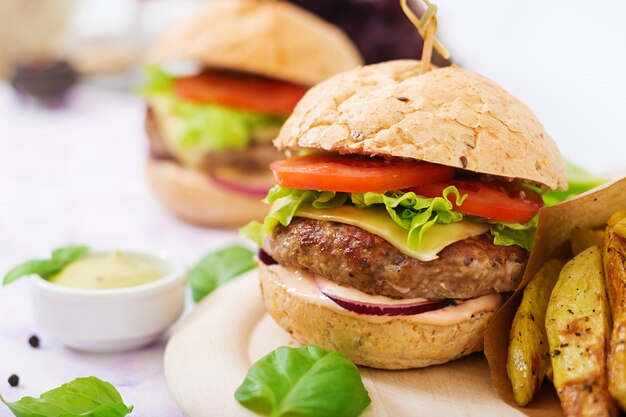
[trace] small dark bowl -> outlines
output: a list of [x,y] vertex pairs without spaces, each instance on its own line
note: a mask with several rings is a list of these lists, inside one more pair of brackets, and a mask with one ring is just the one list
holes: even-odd
[[61,60],[55,60],[51,61],[35,61],[27,63],[18,64],[15,68],[11,78],[10,82],[13,87],[18,93],[27,95],[45,101],[60,98],[71,86],[75,84],[78,78],[78,74],[67,61]]

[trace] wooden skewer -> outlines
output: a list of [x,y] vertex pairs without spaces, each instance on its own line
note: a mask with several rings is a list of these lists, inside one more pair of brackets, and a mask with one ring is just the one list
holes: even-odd
[[421,60],[421,68],[420,73],[423,74],[430,70],[432,55],[433,46],[436,29],[436,22],[433,18],[429,23],[426,28],[424,36],[424,42]]
[[435,35],[437,27],[437,21],[436,17],[437,7],[428,0],[423,0],[427,7],[421,19],[417,17],[408,5],[408,0],[400,0],[401,6],[408,19],[413,23],[424,40],[424,43],[422,52],[420,73],[424,73],[430,70],[430,65],[432,57],[432,53],[433,47],[443,57],[447,60],[450,56],[448,50],[436,39]]

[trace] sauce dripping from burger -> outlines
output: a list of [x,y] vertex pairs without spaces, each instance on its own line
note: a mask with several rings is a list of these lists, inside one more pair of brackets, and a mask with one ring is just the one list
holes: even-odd
[[448,299],[440,300],[429,300],[412,303],[400,304],[376,304],[364,302],[358,302],[336,296],[322,291],[322,293],[336,303],[347,310],[360,314],[379,316],[407,316],[420,314],[446,307],[453,304],[453,300]]
[[[384,323],[394,319],[400,315],[379,315],[357,312],[343,307],[322,292],[320,288],[337,298],[338,297],[349,300],[353,303],[383,305],[390,308],[409,303],[421,303],[429,301],[425,299],[397,300],[382,296],[373,296],[352,288],[342,287],[319,276],[303,271],[284,267],[277,264],[272,265],[259,265],[261,272],[260,277],[262,282],[269,280],[282,287],[289,293],[307,302],[312,303],[344,315],[353,315],[361,320],[373,323]],[[475,299],[465,300],[439,300],[450,304],[442,308],[435,309],[418,314],[402,315],[402,319],[424,324],[441,325],[453,325],[468,320],[483,312],[492,312],[497,310],[502,303],[502,298],[500,294],[490,294]]]

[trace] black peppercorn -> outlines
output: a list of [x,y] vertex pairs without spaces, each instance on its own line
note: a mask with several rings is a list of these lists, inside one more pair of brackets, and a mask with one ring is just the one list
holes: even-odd
[[28,341],[31,347],[34,348],[38,348],[40,345],[40,341],[38,337],[39,336],[34,335],[30,337]]
[[15,387],[19,384],[19,378],[15,373],[8,378],[8,382],[10,386]]

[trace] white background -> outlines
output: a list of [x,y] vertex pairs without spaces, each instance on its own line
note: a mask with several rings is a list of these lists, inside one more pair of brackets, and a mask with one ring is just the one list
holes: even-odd
[[434,0],[439,7],[438,19],[439,25],[438,33],[443,43],[449,48],[456,63],[481,73],[493,79],[530,106],[553,137],[566,158],[598,173],[626,173],[626,2],[618,0],[585,1],[555,0],[498,1]]

